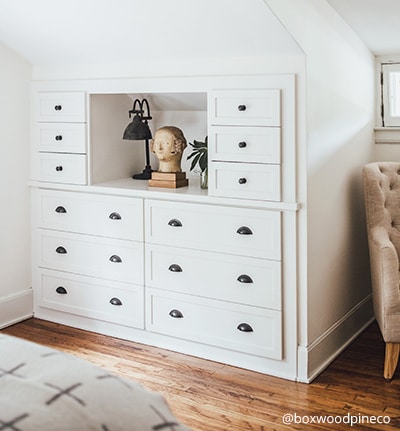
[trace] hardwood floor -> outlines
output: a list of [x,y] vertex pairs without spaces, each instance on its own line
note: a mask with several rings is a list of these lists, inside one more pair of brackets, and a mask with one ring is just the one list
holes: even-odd
[[[36,319],[31,319],[2,330],[4,332],[68,352],[128,378],[136,380],[149,389],[162,392],[176,416],[195,431],[239,431],[254,430],[261,431],[284,430],[391,430],[400,428],[400,365],[396,370],[393,380],[389,383],[382,378],[383,368],[384,344],[376,324],[371,325],[356,341],[311,384],[297,383],[177,353],[79,330]],[[287,413],[297,416],[296,422],[286,426],[282,420]],[[390,422],[390,424],[373,424],[374,418],[378,421]],[[357,420],[363,424],[349,424]]]

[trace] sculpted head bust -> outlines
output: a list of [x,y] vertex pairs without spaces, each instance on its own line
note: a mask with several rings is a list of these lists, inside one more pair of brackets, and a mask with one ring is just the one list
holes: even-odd
[[187,142],[182,130],[174,126],[165,126],[158,129],[155,134],[153,139],[150,144],[151,150],[157,157],[159,161],[159,172],[182,172],[181,165],[182,154],[187,145]]

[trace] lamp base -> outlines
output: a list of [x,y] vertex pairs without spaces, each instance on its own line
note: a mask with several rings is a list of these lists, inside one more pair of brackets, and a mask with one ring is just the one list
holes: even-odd
[[131,177],[134,179],[143,180],[147,180],[151,179],[151,175],[153,171],[154,170],[150,167],[152,166],[146,166],[142,173],[138,174],[135,174]]

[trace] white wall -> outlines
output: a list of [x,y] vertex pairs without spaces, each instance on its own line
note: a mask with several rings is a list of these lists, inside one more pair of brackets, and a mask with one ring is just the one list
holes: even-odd
[[[306,197],[306,207],[300,218],[300,254],[308,259],[301,272],[301,322],[300,343],[309,352],[319,343],[324,344],[324,337],[338,337],[339,343],[329,341],[318,360],[329,360],[328,356],[367,321],[370,315],[368,303],[370,287],[361,177],[361,166],[373,159],[374,93],[374,57],[351,30],[324,0],[265,0],[300,45],[306,56],[306,110],[307,168],[306,189],[299,192]],[[347,328],[346,319],[354,319],[352,328]],[[309,363],[307,372],[311,373],[315,364]]]
[[[29,86],[32,74],[32,66],[26,61],[4,46],[0,44],[0,149],[0,200],[1,204],[0,219],[1,232],[0,253],[0,326],[25,314],[29,306],[30,290],[30,219],[29,190],[28,186],[30,153],[29,146],[30,105],[29,94]],[[15,306],[13,312],[10,311],[10,302]],[[18,305],[20,297],[23,305]]]

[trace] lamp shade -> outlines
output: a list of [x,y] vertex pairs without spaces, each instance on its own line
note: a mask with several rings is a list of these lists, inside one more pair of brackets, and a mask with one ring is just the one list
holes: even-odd
[[142,121],[141,117],[136,113],[132,121],[126,128],[123,135],[123,140],[147,140],[152,138],[151,132],[147,122]]

